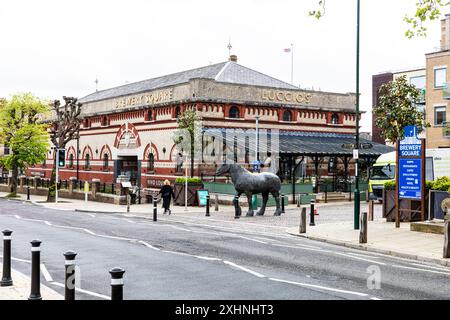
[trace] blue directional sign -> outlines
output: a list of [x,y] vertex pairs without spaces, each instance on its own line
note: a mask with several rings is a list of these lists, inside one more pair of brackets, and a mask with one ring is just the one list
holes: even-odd
[[422,147],[421,140],[417,138],[417,133],[418,131],[416,126],[408,126],[404,128],[404,139],[400,141],[399,150],[399,157],[421,157],[422,153]]
[[421,179],[422,159],[399,159],[399,197],[403,199],[410,199],[421,200],[422,183]]

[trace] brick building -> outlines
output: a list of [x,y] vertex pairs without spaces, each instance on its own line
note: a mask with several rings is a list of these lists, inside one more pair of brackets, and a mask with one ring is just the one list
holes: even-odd
[[[329,175],[326,155],[343,156],[335,160],[338,166],[345,166],[346,175],[351,171],[352,150],[343,149],[342,144],[354,140],[356,118],[355,93],[337,93],[302,90],[294,86],[238,64],[235,56],[231,56],[229,61],[125,85],[93,93],[81,99],[83,122],[78,139],[71,141],[66,147],[66,167],[59,170],[62,181],[74,176],[79,180],[99,179],[103,182],[111,183],[119,176],[126,176],[132,183],[146,188],[159,186],[164,179],[173,180],[184,173],[179,161],[184,161],[172,138],[173,132],[178,129],[177,117],[187,110],[196,110],[202,120],[202,144],[215,139],[214,134],[207,134],[212,130],[238,129],[251,131],[255,128],[255,118],[259,116],[259,128],[262,132],[277,135],[285,154],[272,155],[280,176],[291,177],[293,162],[303,162],[303,174]],[[248,154],[254,154],[253,141],[249,147],[248,138],[237,147],[236,140],[222,147],[224,156],[234,153],[239,162],[249,165],[253,159]],[[50,177],[54,156],[50,150],[45,164],[27,169],[27,175]],[[195,176],[212,174],[202,171],[203,154],[201,160],[196,158]],[[271,154],[262,145],[257,158],[264,162]],[[379,156],[383,151],[377,150],[371,157]]]

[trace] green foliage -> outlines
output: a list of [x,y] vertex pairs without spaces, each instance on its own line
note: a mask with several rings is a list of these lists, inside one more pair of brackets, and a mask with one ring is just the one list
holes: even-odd
[[[190,183],[197,184],[202,183],[202,180],[199,178],[187,178],[188,185]],[[186,178],[182,177],[178,177],[180,178],[176,178],[176,183],[186,183]]]
[[450,2],[445,0],[419,0],[416,4],[416,13],[412,16],[406,15],[403,20],[411,26],[411,28],[405,32],[405,36],[410,39],[415,36],[426,36],[427,28],[423,25],[427,21],[433,21],[439,18],[441,13],[440,9],[450,4]]
[[425,186],[426,190],[434,189],[433,188],[433,181],[427,180],[426,181],[426,188]]
[[14,192],[10,193],[9,193],[4,197],[7,198],[20,198],[20,196],[19,196]]
[[[440,9],[450,4],[450,1],[444,0],[420,0],[416,2],[416,9],[415,14],[411,16],[407,14],[404,18],[404,21],[411,27],[405,32],[405,36],[410,39],[416,36],[421,37],[426,36],[427,28],[423,25],[428,21],[433,21],[439,18],[441,13]],[[325,14],[325,0],[318,0],[318,8],[315,10],[309,11],[309,16],[312,16],[318,19],[322,18]]]
[[6,169],[10,170],[15,168],[22,169],[35,164],[42,163],[45,158],[48,147],[48,137],[45,125],[37,123],[42,115],[48,111],[48,103],[35,97],[30,93],[19,94],[14,95],[11,100],[2,103],[0,113],[0,138],[1,142],[9,146],[11,153],[3,158],[1,162]]
[[388,181],[384,183],[384,189],[387,190],[395,190],[396,188],[396,182],[394,181]]
[[433,190],[444,191],[448,191],[450,188],[450,178],[446,176],[444,176],[437,179],[433,182],[432,188]]
[[402,139],[404,134],[403,129],[407,126],[413,125],[417,126],[419,133],[430,124],[425,122],[423,113],[419,111],[415,104],[420,98],[420,91],[413,85],[407,81],[406,76],[402,76],[393,81],[382,85],[379,91],[380,96],[378,105],[374,106],[373,111],[377,118],[376,122],[376,126],[380,128],[384,137],[394,144],[398,139]]

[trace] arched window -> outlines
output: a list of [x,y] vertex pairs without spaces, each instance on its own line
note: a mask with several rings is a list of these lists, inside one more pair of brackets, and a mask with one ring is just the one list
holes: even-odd
[[180,115],[181,111],[180,112],[180,107],[176,107],[175,112],[175,118],[178,119]]
[[331,124],[339,124],[339,118],[338,114],[334,113],[331,118]]
[[286,109],[283,113],[283,121],[289,122],[292,121],[292,115],[291,111],[287,110]]
[[109,156],[106,152],[103,157],[103,166],[104,170],[108,169],[109,167]]
[[236,107],[234,106],[230,108],[229,113],[229,118],[239,118],[239,109]]
[[88,169],[89,169],[90,165],[90,154],[88,154],[90,153],[86,154],[85,159],[85,168]]
[[69,156],[69,168],[73,168],[74,166],[74,156],[75,155],[71,154]]
[[148,160],[148,171],[150,172],[154,172],[154,155],[153,153],[149,153]]

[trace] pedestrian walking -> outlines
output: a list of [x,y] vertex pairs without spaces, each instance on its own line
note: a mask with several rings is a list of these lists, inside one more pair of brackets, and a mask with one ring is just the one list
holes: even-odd
[[171,200],[174,195],[173,189],[170,184],[170,182],[169,180],[165,180],[163,185],[159,192],[159,194],[161,194],[163,201],[162,207],[164,208],[164,213],[165,215],[168,211],[169,216],[171,214],[170,205]]

